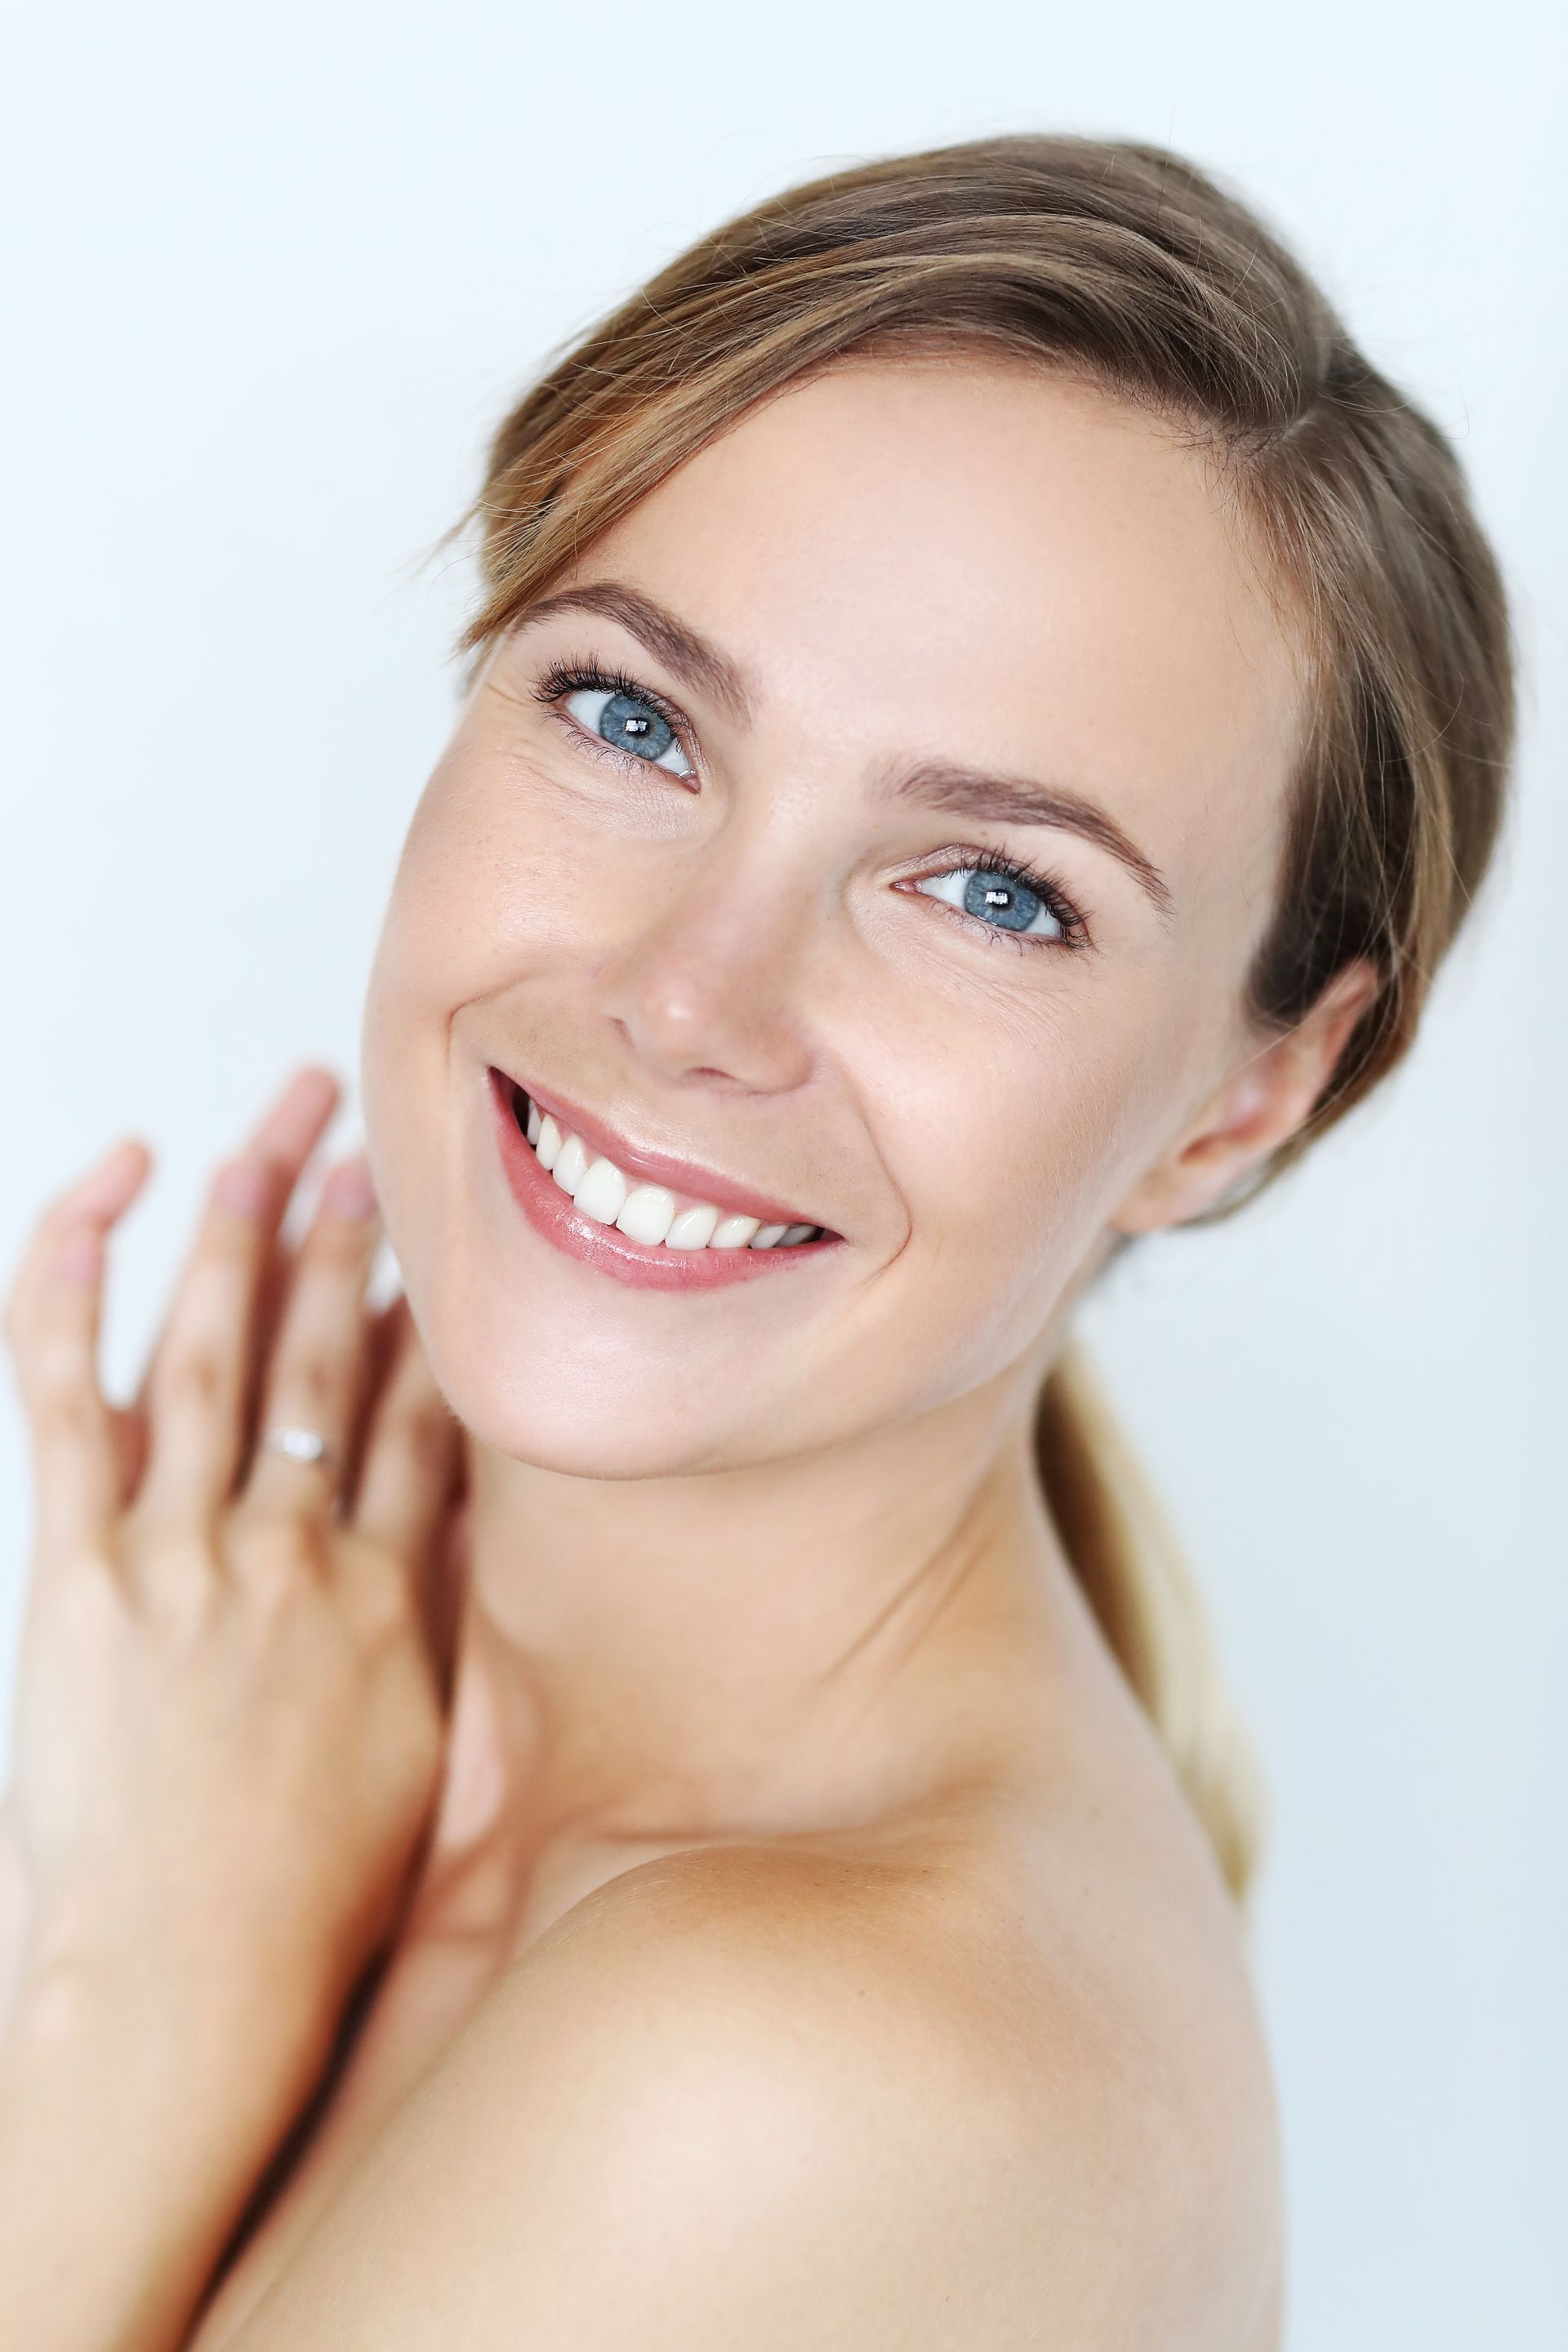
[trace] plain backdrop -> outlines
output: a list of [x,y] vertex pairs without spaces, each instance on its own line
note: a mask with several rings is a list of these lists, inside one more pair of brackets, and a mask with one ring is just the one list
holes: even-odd
[[[1,973],[5,1011],[0,1254],[11,1265],[44,1197],[128,1129],[155,1146],[160,1171],[117,1252],[110,1373],[131,1381],[209,1167],[296,1058],[322,1055],[353,1076],[361,991],[401,832],[453,712],[448,646],[469,583],[457,552],[429,552],[474,487],[486,432],[544,352],[723,214],[839,161],[1012,127],[1066,127],[1173,143],[1247,190],[1321,275],[1372,351],[1458,438],[1510,575],[1526,675],[1520,799],[1499,877],[1436,994],[1415,1063],[1276,1195],[1226,1230],[1169,1238],[1135,1255],[1091,1314],[1104,1364],[1196,1559],[1273,1787],[1273,1845],[1255,1941],[1289,2133],[1295,2352],[1559,2352],[1567,2340],[1563,1639],[1564,1014],[1568,1008],[1564,498],[1565,55],[1556,6],[1332,4],[1311,12],[1192,5],[735,5],[273,0],[266,10],[59,0],[10,18],[0,144],[5,208]],[[17,1415],[0,1412],[1,1664],[19,1616],[28,1505]]]

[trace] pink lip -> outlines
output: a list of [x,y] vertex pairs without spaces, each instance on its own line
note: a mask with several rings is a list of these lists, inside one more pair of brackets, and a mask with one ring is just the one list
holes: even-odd
[[[682,1291],[711,1288],[760,1277],[804,1260],[816,1261],[837,1239],[761,1251],[747,1249],[682,1251],[642,1244],[576,1211],[571,1197],[555,1185],[520,1130],[512,1108],[512,1080],[492,1067],[488,1076],[502,1166],[514,1196],[534,1229],[568,1255],[636,1287]],[[776,1224],[795,1222],[788,1213],[722,1182],[710,1188],[703,1171],[661,1155],[631,1153],[605,1129],[559,1101],[532,1094],[530,1098],[629,1174],[711,1200],[719,1191],[724,1206]]]
[[713,1171],[667,1154],[638,1150],[584,1111],[562,1097],[542,1093],[531,1083],[513,1080],[542,1111],[553,1116],[563,1130],[576,1133],[591,1153],[608,1157],[627,1175],[716,1205],[723,1215],[739,1213],[756,1216],[761,1224],[822,1222],[746,1188]]

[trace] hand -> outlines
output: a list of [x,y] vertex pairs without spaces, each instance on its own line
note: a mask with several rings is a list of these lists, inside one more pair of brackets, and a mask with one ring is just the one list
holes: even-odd
[[[349,1990],[393,1925],[434,1796],[444,1733],[436,1586],[456,1496],[459,1433],[435,1388],[404,1301],[376,1322],[363,1304],[378,1231],[363,1161],[334,1170],[292,1269],[276,1240],[286,1204],[337,1097],[325,1074],[305,1072],[216,1181],[137,1407],[117,1413],[102,1397],[95,1370],[106,1236],[144,1182],[150,1160],[140,1143],[124,1143],[47,1212],[25,1256],[5,1320],[35,1450],[36,1545],[18,1680],[10,1870],[27,1888],[16,2012],[66,1988],[68,2013],[108,2020],[96,2045],[136,2042],[173,2114],[198,2103],[209,2139],[251,2140],[239,2168],[256,2173],[315,2081]],[[291,1459],[252,1440],[279,1425],[318,1430],[331,1449],[326,1464]]]

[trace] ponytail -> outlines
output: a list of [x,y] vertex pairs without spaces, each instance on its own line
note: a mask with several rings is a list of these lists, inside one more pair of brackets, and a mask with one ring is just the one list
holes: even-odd
[[1075,1575],[1109,1646],[1171,1758],[1178,1778],[1215,1850],[1225,1879],[1238,1902],[1244,1901],[1258,1858],[1262,1811],[1260,1783],[1250,1745],[1224,1680],[1196,1584],[1146,1475],[1136,1458],[1079,1344],[1067,1347],[1042,1389],[1036,1422],[1037,1457],[1047,1501]]

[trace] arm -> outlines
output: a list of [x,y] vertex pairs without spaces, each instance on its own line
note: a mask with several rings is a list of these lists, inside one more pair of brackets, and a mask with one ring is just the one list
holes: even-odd
[[[147,1172],[141,1148],[123,1148],[46,1215],[20,1271],[5,1318],[34,1444],[36,1551],[21,1655],[1,1955],[9,1979],[0,2020],[0,2341],[40,2352],[174,2352],[232,2228],[325,2061],[345,2000],[392,1921],[434,1790],[442,1721],[423,1583],[451,1489],[456,1442],[405,1315],[385,1324],[373,1350],[362,1297],[375,1238],[363,1182],[330,1185],[292,1272],[274,1339],[268,1303],[279,1219],[336,1092],[319,1079],[291,1091],[215,1190],[153,1363],[143,1407],[118,1415],[100,1395],[95,1365],[105,1235]],[[361,1474],[339,1509],[320,1468],[251,1448],[246,1425],[253,1392],[263,1420],[321,1426]]]
[[636,1870],[577,1907],[510,1972],[377,2144],[225,2352],[322,2352],[362,2344],[384,2352],[800,2352],[804,2345],[942,2352],[1047,2340],[996,2326],[996,2269],[1016,2295],[1036,2174],[1020,2158],[1038,2113],[1012,2057],[981,2060],[893,1939],[860,1936],[806,1873],[740,1853],[670,1859]]
[[574,1908],[512,1969],[376,2141],[225,2352],[1278,2352],[1280,2287],[1272,2190],[1245,2116],[1215,2080],[1195,2100],[1158,2035],[1062,1941],[1054,1983],[1033,1958],[954,1931],[952,1918],[912,1924],[907,1893],[887,1906],[867,1874],[777,1848],[732,1847],[664,1858],[630,1872]]

